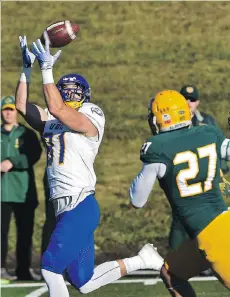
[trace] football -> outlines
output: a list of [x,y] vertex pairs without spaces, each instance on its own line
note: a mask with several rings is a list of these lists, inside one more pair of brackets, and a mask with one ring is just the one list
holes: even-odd
[[45,45],[46,38],[49,42],[50,47],[54,48],[58,48],[63,47],[67,45],[75,39],[77,34],[79,30],[80,29],[78,24],[74,23],[69,20],[64,20],[66,21],[59,21],[48,26],[44,31],[40,39],[43,45]]

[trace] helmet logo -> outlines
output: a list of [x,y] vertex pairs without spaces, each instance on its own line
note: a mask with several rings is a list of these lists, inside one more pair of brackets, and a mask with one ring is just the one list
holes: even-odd
[[186,90],[188,93],[193,93],[194,92],[194,88],[192,87],[187,87]]
[[66,77],[62,79],[64,80],[62,81],[68,81],[73,82],[77,80],[76,77]]
[[12,99],[9,97],[5,99],[5,103],[7,103],[7,104],[12,102]]
[[103,114],[102,110],[96,107],[91,107],[91,110],[93,114],[94,112],[100,116],[104,115]]
[[163,122],[166,124],[170,124],[171,122],[171,118],[169,114],[163,114],[162,117]]

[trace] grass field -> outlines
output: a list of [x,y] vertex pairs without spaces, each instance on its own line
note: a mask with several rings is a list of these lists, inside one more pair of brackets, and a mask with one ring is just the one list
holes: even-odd
[[[109,285],[101,288],[96,291],[86,295],[92,297],[156,297],[168,297],[169,295],[163,284],[159,282],[153,285],[151,283],[152,279],[148,280],[139,279],[134,283],[118,283]],[[192,284],[197,294],[197,297],[225,297],[229,296],[229,291],[222,286],[218,281],[193,281]],[[2,297],[48,297],[48,293],[44,292],[47,288],[35,286],[37,287],[32,287],[2,288]],[[68,286],[71,297],[83,296],[77,292],[74,288]]]
[[[56,80],[65,73],[78,72],[87,77],[92,89],[92,100],[104,110],[106,118],[105,136],[95,166],[98,180],[96,190],[97,198],[101,207],[101,222],[95,236],[96,240],[97,255],[103,253],[104,260],[134,254],[146,241],[151,241],[158,245],[161,251],[165,253],[171,218],[170,208],[159,186],[155,187],[154,194],[145,208],[138,211],[130,208],[128,190],[131,182],[140,168],[139,149],[145,138],[150,135],[146,119],[148,101],[157,92],[165,88],[180,89],[184,83],[196,84],[200,92],[201,102],[200,109],[214,116],[226,135],[230,136],[227,124],[229,114],[230,58],[230,43],[229,28],[230,2],[224,1],[201,2],[173,1],[168,2],[142,1],[138,2],[50,1],[1,1],[1,69],[2,73],[1,80],[2,95],[14,94],[21,69],[21,59],[18,39],[18,35],[26,34],[29,45],[39,37],[47,25],[59,20],[70,19],[78,23],[81,28],[76,40],[64,48],[60,59],[54,67],[54,76]],[[39,258],[42,226],[44,221],[44,199],[42,179],[45,168],[45,152],[36,166],[36,180],[40,204],[36,212],[36,218],[34,238],[34,257]],[[44,107],[40,70],[37,63],[33,69],[30,100]],[[12,260],[15,243],[15,229],[13,223],[10,235],[10,256]]]

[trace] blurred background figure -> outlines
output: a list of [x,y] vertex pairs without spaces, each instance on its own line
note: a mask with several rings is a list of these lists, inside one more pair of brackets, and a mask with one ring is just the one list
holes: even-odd
[[[180,93],[187,99],[190,109],[192,113],[192,122],[193,126],[205,125],[209,124],[217,126],[215,119],[210,115],[206,113],[198,111],[198,107],[200,103],[199,93],[197,87],[191,84],[186,84],[181,88]],[[221,162],[221,169],[224,175],[225,174],[229,172],[228,164],[227,166],[227,161],[223,160]]]
[[32,244],[32,240],[34,225],[34,220],[35,210],[38,205],[33,166],[40,158],[42,150],[38,137],[34,131],[18,123],[17,112],[15,106],[15,98],[12,96],[4,96],[1,101],[1,115],[2,119],[1,132],[1,278],[10,280],[15,279],[7,272],[6,264],[8,249],[8,235],[12,212],[15,218],[17,233],[16,256],[16,268],[15,273],[18,280],[35,280],[37,276],[30,267],[31,266]]

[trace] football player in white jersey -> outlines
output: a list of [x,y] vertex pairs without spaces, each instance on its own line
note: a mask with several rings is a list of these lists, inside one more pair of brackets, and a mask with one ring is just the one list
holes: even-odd
[[[50,297],[68,297],[69,294],[63,278],[64,273],[72,285],[82,293],[88,293],[119,278],[127,273],[135,270],[151,268],[160,270],[163,260],[150,243],[145,245],[137,256],[116,261],[106,262],[94,268],[94,232],[98,225],[100,217],[99,207],[94,196],[96,180],[93,164],[103,137],[105,118],[102,110],[94,104],[90,103],[91,97],[89,84],[80,74],[72,74],[64,75],[55,86],[52,69],[61,52],[59,50],[53,57],[50,52],[48,42],[44,48],[39,39],[33,43],[31,53],[28,48],[25,35],[24,38],[19,37],[23,60],[23,70],[16,91],[16,108],[31,126],[43,133],[47,146],[47,169],[51,199],[56,213],[57,222],[48,246],[42,257],[42,274],[48,286]],[[33,105],[28,102],[29,87],[31,70],[35,57],[38,61],[42,72],[43,88],[47,107],[45,111],[37,105]]]

